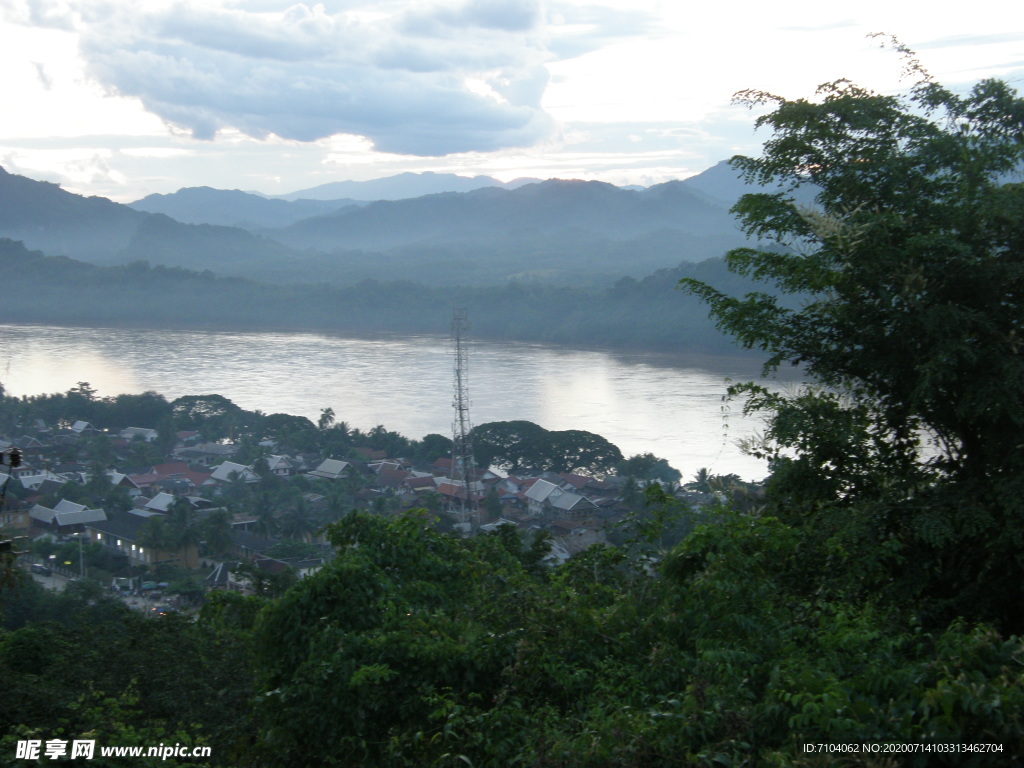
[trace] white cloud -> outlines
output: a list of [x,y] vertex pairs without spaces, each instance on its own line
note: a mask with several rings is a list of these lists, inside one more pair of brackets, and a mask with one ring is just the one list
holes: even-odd
[[941,81],[954,86],[992,75],[1019,79],[1021,27],[993,0],[975,0],[971,14],[920,13],[920,8],[870,0],[840,8],[806,0],[785,4],[689,4],[650,0],[325,0],[321,3],[264,0],[0,0],[0,99],[5,105],[0,141],[21,168],[93,193],[128,199],[198,184],[284,193],[343,178],[374,178],[410,169],[500,175],[571,176],[634,183],[697,172],[735,153],[755,154],[765,136],[753,130],[754,113],[728,103],[735,90],[759,87],[788,97],[811,96],[817,83],[843,76],[883,92],[898,89],[900,64],[893,51],[881,52],[864,34],[880,30],[898,34]]
[[204,140],[232,127],[258,139],[271,135],[308,142],[340,133],[366,135],[380,151],[417,155],[434,155],[532,145],[550,133],[554,124],[539,103],[547,83],[546,53],[536,34],[541,17],[537,0],[484,0],[393,8],[393,13],[369,17],[356,11],[376,4],[359,3],[332,13],[323,6],[261,4],[261,10],[184,1],[167,4],[100,5],[85,3],[80,6],[29,0],[14,17],[41,25],[73,26],[78,32],[88,74],[114,94],[137,98],[150,112]]

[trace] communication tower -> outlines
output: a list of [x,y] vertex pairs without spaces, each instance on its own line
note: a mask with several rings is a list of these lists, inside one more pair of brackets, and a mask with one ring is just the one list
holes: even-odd
[[471,523],[475,516],[476,506],[471,493],[471,484],[476,478],[471,436],[470,403],[468,389],[468,356],[467,341],[469,326],[466,309],[456,309],[452,323],[451,340],[454,359],[454,394],[453,403],[454,413],[452,439],[452,466],[451,473],[455,492],[451,499],[449,509],[461,524]]

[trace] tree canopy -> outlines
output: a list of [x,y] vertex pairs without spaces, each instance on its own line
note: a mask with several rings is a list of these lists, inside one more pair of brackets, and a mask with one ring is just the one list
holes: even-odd
[[[766,245],[732,250],[726,257],[731,269],[806,300],[794,307],[763,291],[736,298],[689,279],[682,285],[707,301],[718,324],[746,346],[767,351],[769,372],[784,363],[802,366],[818,385],[790,395],[748,385],[733,390],[749,394],[748,407],[771,413],[766,443],[755,450],[771,460],[773,509],[795,520],[813,518],[821,530],[842,531],[879,552],[888,552],[882,572],[915,570],[915,596],[946,617],[966,611],[1009,622],[1019,603],[1022,568],[1017,554],[1024,539],[1024,452],[1020,441],[1024,430],[1024,185],[1010,180],[1024,164],[1024,102],[1006,83],[987,79],[961,95],[933,81],[903,45],[896,44],[916,82],[906,95],[879,95],[842,79],[819,87],[819,101],[791,100],[754,90],[739,95],[741,102],[775,108],[756,122],[773,130],[761,157],[736,157],[731,161],[748,182],[778,185],[778,191],[745,195],[734,208],[746,232]],[[795,192],[809,188],[816,194],[812,205],[798,204]],[[820,527],[829,512],[842,508],[835,527]]]
[[532,422],[517,420],[483,424],[474,428],[472,436],[476,461],[481,466],[494,466],[514,473],[526,469],[559,472],[580,472],[595,475],[611,472],[623,458],[620,449],[599,435],[581,430],[550,431]]

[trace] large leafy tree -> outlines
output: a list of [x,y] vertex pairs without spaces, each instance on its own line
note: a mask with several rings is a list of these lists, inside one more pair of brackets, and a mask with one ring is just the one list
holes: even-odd
[[560,472],[582,472],[595,475],[611,472],[623,457],[618,447],[599,435],[580,430],[550,431],[532,422],[518,420],[483,424],[474,428],[472,433],[476,462],[482,466],[495,466],[508,471],[541,470]]
[[[915,83],[905,95],[881,95],[842,80],[820,86],[818,100],[790,100],[763,92],[745,92],[739,97],[752,106],[772,106],[756,123],[773,131],[761,157],[735,157],[731,163],[748,180],[770,190],[744,196],[734,208],[746,232],[760,244],[728,253],[729,268],[771,284],[782,296],[759,291],[737,299],[691,279],[682,284],[707,302],[719,325],[749,347],[767,351],[769,371],[785,363],[801,365],[819,387],[782,395],[746,384],[749,408],[771,412],[766,444],[756,449],[771,460],[773,511],[834,537],[830,551],[850,557],[851,546],[877,563],[877,585],[900,584],[934,616],[973,615],[1019,626],[1024,533],[1024,189],[1017,179],[1024,157],[1024,102],[1006,83],[987,79],[961,95],[935,82],[897,41]],[[797,203],[808,189],[815,194],[813,205]]]

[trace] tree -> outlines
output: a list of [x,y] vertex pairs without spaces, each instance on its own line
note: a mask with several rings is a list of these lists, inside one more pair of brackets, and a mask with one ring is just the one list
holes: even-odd
[[245,411],[224,396],[213,394],[184,396],[176,399],[170,404],[175,424],[178,429],[192,429],[201,431],[205,439],[213,441],[235,436],[240,429],[259,421],[259,414]]
[[111,398],[104,398],[106,408],[105,421],[106,426],[117,429],[129,427],[156,427],[172,414],[171,404],[162,395],[153,391],[147,391],[141,394],[121,394]]
[[[738,300],[692,279],[682,285],[705,300],[718,324],[746,346],[768,352],[767,373],[786,363],[803,366],[814,385],[794,394],[778,394],[747,384],[731,391],[748,395],[747,408],[771,413],[765,444],[754,450],[770,460],[769,509],[795,523],[813,521],[818,530],[859,547],[879,565],[878,584],[897,583],[932,616],[973,615],[1019,627],[1024,565],[1016,555],[1024,539],[1024,305],[1024,186],[1008,179],[1024,160],[1024,102],[1006,83],[986,79],[961,96],[935,82],[897,41],[915,83],[906,95],[880,95],[842,80],[820,86],[816,103],[748,90],[738,98],[751,106],[773,105],[756,123],[774,130],[761,158],[735,157],[731,162],[749,182],[777,186],[778,191],[744,195],[734,208],[746,233],[765,244],[731,251],[726,257],[731,270],[773,284],[789,301],[758,291]],[[809,187],[815,194],[813,206],[797,204],[794,194]]]
[[527,469],[560,472],[583,472],[594,475],[610,472],[623,459],[620,449],[599,435],[581,430],[551,431],[531,422],[519,421],[493,422],[477,426],[472,433],[475,457],[479,466],[495,466],[511,472]]
[[302,450],[314,450],[318,440],[318,428],[312,421],[304,417],[287,414],[276,413],[265,417],[262,426],[264,436],[284,445]]
[[631,477],[640,480],[657,480],[668,483],[679,482],[682,473],[669,465],[667,460],[648,453],[634,455],[619,462],[616,468],[616,473],[622,476]]
[[535,423],[523,420],[492,422],[476,426],[472,432],[475,457],[479,466],[495,466],[510,471],[516,471],[531,465],[531,461],[536,460],[547,431]]
[[201,524],[201,530],[204,537],[206,553],[217,556],[222,555],[230,549],[232,542],[231,536],[232,530],[230,513],[223,509],[219,509],[211,512]]
[[311,539],[319,527],[309,511],[301,494],[298,494],[292,509],[282,516],[280,520],[280,526],[281,534],[289,538],[304,541]]
[[319,430],[323,431],[332,426],[335,422],[335,413],[333,409],[327,406],[326,408],[322,409],[317,424]]
[[180,497],[175,499],[169,507],[166,522],[170,526],[171,536],[170,540],[175,548],[183,549],[194,545],[198,545],[202,538],[201,530],[195,519],[195,508],[187,499]]
[[431,433],[424,436],[415,447],[415,457],[426,464],[432,463],[439,458],[450,457],[452,452],[452,441],[450,437],[445,436],[435,433]]

